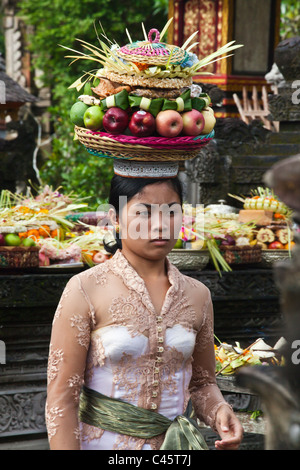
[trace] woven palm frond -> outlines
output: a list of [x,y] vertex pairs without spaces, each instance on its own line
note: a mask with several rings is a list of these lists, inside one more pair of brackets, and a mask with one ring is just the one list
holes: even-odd
[[[126,28],[126,33],[129,40],[128,44],[122,47],[108,39],[102,27],[103,32],[102,36],[109,45],[99,38],[98,34],[99,47],[80,39],[76,39],[85,51],[85,52],[75,50],[65,46],[60,46],[73,54],[65,57],[73,60],[70,65],[78,60],[83,60],[92,61],[100,65],[99,76],[101,70],[118,74],[148,78],[156,77],[161,78],[168,78],[173,77],[188,78],[193,76],[202,68],[216,61],[224,59],[231,56],[230,52],[243,46],[232,41],[226,44],[213,53],[200,60],[195,59],[195,54],[189,53],[199,42],[192,42],[199,32],[194,32],[185,42],[182,47],[172,45],[162,42],[162,40],[174,18],[170,18],[161,32],[155,29],[151,29],[147,36],[143,23],[142,26],[144,40],[140,41],[133,41],[129,32]],[[88,79],[89,72],[87,72],[72,84],[69,88],[76,88],[80,90]],[[191,64],[190,60],[190,55],[194,56]]]

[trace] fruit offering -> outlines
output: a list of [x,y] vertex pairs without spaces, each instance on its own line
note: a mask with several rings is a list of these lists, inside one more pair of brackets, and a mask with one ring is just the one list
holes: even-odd
[[234,346],[224,343],[217,347],[215,345],[216,367],[217,376],[220,374],[225,376],[234,374],[238,369],[244,366],[256,365],[261,365],[261,361],[258,355],[254,353],[249,349],[241,349],[239,345]]
[[105,250],[103,242],[105,236],[109,236],[113,237],[112,233],[109,228],[105,227],[92,227],[85,226],[89,229],[77,236],[73,237],[69,242],[70,247],[76,247],[80,249],[81,257],[81,261],[86,265],[90,267],[104,262],[112,256]]
[[292,210],[279,200],[279,198],[268,188],[264,188],[258,187],[253,193],[252,197],[243,198],[236,196],[231,196],[243,202],[244,209],[240,211],[239,216],[240,221],[254,222],[253,237],[251,241],[251,245],[260,245],[263,250],[272,249],[286,249],[290,250],[294,245],[294,235],[291,226],[291,220]]
[[250,345],[245,348],[241,348],[240,343],[237,342],[233,345],[219,341],[219,346],[215,345],[216,371],[216,375],[221,375],[226,376],[235,374],[241,367],[250,366],[268,365],[277,366],[283,365],[284,361],[280,349],[286,342],[282,336],[273,347],[269,345],[261,338],[259,338]]
[[[91,87],[93,96],[81,94],[70,110],[70,118],[73,124],[94,131],[101,131],[116,135],[125,133],[137,137],[159,136],[163,137],[196,136],[210,134],[214,127],[216,120],[209,96],[201,91],[200,86],[193,85],[180,87],[180,79],[175,83],[167,83],[170,89],[151,87],[151,78],[147,84],[150,88],[143,86],[139,87],[130,86],[115,94],[114,87],[109,91],[114,94],[107,96],[107,91],[110,87],[111,81],[107,78],[101,77],[90,81],[99,83],[98,87]],[[159,96],[170,96],[170,99],[165,99]],[[163,86],[163,78],[158,85]],[[119,81],[125,78],[119,76]]]
[[180,248],[200,250],[204,249],[209,251],[211,260],[217,271],[221,274],[221,270],[227,271],[231,271],[232,255],[229,263],[224,255],[224,250],[229,249],[239,251],[243,249],[248,253],[246,258],[241,252],[238,257],[239,262],[256,262],[259,257],[260,253],[257,254],[258,249],[254,249],[250,244],[254,237],[253,231],[255,224],[245,223],[241,223],[236,219],[235,214],[227,214],[217,215],[208,211],[201,205],[194,207],[190,204],[184,204],[182,209],[183,211],[183,224],[180,233],[179,240],[174,248]]
[[84,128],[92,132],[105,134],[109,137],[127,136],[130,143],[139,143],[128,138],[148,139],[147,143],[151,146],[151,138],[172,139],[186,138],[183,140],[172,140],[169,145],[179,144],[186,149],[192,141],[194,147],[201,144],[201,136],[212,137],[216,120],[209,95],[202,93],[201,87],[193,82],[193,76],[203,67],[214,61],[223,59],[225,54],[241,46],[233,45],[234,41],[227,44],[214,53],[201,60],[191,51],[198,42],[192,42],[198,32],[191,35],[181,47],[164,43],[163,39],[173,19],[171,18],[160,33],[157,29],[151,29],[147,35],[142,24],[144,40],[133,41],[126,28],[129,43],[123,46],[115,45],[103,34],[108,44],[100,39],[100,46],[96,47],[81,40],[78,40],[83,47],[89,51],[87,54],[64,47],[74,53],[66,57],[74,59],[92,60],[94,64],[98,62],[100,69],[87,72],[68,88],[75,88],[81,93],[70,111],[70,118],[75,127],[76,136],[80,139],[81,135],[77,128]]
[[252,196],[246,198],[229,194],[232,197],[242,202],[244,210],[248,211],[259,210],[267,211],[272,213],[272,217],[275,221],[279,219],[284,220],[291,216],[292,211],[282,202],[279,199],[269,188],[258,187],[256,190],[252,191]]
[[0,231],[1,267],[32,267],[37,265],[40,257],[40,265],[48,265],[50,263],[43,253],[43,247],[51,245],[57,254],[65,237],[66,231],[72,229],[74,224],[65,217],[72,211],[86,207],[86,203],[79,202],[74,194],[64,195],[58,189],[54,190],[48,186],[39,189],[35,196],[28,190],[27,195],[14,194],[7,190],[2,190],[0,198]]

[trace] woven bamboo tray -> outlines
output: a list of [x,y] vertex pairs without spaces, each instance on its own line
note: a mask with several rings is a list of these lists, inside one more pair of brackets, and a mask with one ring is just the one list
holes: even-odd
[[260,263],[262,259],[262,250],[260,246],[219,246],[223,257],[228,264],[243,264],[256,263]]
[[92,131],[81,127],[75,126],[75,133],[78,139],[91,154],[103,157],[137,160],[138,161],[178,161],[191,159],[198,155],[201,147],[207,144],[214,136],[214,131],[207,135],[203,135],[195,137],[178,137],[174,138],[154,137],[136,138],[138,137],[123,135],[112,135],[105,132],[97,131]]
[[0,246],[0,268],[30,268],[39,266],[39,247],[33,246],[35,247],[5,246]]

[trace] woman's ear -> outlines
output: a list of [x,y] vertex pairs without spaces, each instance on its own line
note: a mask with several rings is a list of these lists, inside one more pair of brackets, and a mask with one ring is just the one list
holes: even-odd
[[114,209],[112,208],[110,208],[108,212],[109,220],[110,218],[111,223],[115,229],[119,226],[119,219],[118,215]]

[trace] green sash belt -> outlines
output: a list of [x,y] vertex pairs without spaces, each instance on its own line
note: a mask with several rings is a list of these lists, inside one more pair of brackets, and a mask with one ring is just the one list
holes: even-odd
[[185,413],[176,417],[173,421],[158,413],[101,394],[84,386],[80,395],[79,412],[79,420],[85,423],[102,429],[121,434],[128,435],[144,439],[148,439],[166,432],[164,441],[160,449],[163,450],[207,450],[208,448],[197,424],[191,417],[191,406],[189,405]]

